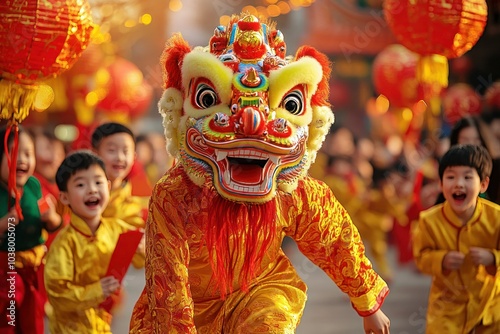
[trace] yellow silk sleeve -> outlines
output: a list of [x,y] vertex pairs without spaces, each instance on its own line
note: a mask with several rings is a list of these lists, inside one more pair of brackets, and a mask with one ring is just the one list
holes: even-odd
[[305,184],[304,188],[300,192],[301,200],[295,202],[298,207],[295,230],[292,236],[296,241],[301,252],[322,269],[336,283],[338,287],[350,297],[353,306],[359,315],[364,316],[371,315],[379,309],[388,291],[387,285],[372,268],[371,264],[364,252],[364,246],[360,238],[359,234],[348,213],[335,197],[329,187],[321,182],[312,181]]
[[143,228],[145,224],[143,216],[143,209],[147,209],[147,203],[141,198],[136,196],[132,196],[130,183],[127,183],[124,187],[114,190],[110,193],[110,197],[108,205],[103,213],[103,217],[115,218],[119,218],[133,228]]
[[490,249],[494,257],[494,263],[490,266],[486,267],[487,269],[487,271],[490,275],[495,276],[499,270],[500,266],[500,250],[498,249]]
[[144,254],[137,252],[136,252],[133,257],[132,260],[132,264],[134,268],[139,269],[143,268],[145,265],[145,254]]
[[105,300],[99,280],[87,285],[78,285],[73,283],[75,280],[75,268],[77,267],[73,261],[73,252],[68,244],[57,243],[57,238],[50,249],[56,249],[57,251],[49,252],[49,256],[52,257],[46,264],[44,270],[44,279],[48,297],[51,304],[55,309],[73,311],[83,311],[90,308],[96,307]]
[[150,313],[154,319],[152,327],[155,333],[196,333],[194,322],[194,307],[188,280],[188,269],[190,254],[186,235],[181,227],[176,226],[174,222],[182,223],[182,219],[178,216],[177,209],[171,204],[177,202],[170,198],[169,193],[161,189],[155,189],[151,203],[146,230],[146,288]]
[[427,222],[421,216],[413,233],[413,252],[416,264],[419,270],[423,273],[434,276],[440,276],[444,275],[442,264],[445,256],[448,251],[439,248],[435,243],[435,237],[432,236],[427,226]]

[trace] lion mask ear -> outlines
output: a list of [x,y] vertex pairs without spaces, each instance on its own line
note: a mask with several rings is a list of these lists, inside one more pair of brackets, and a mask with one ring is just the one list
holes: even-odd
[[330,106],[328,101],[329,97],[329,82],[331,71],[331,63],[326,55],[318,51],[314,48],[310,46],[302,46],[297,50],[295,58],[296,60],[303,57],[308,56],[313,58],[317,60],[321,66],[323,72],[323,76],[314,95],[312,97],[311,101],[311,105],[324,106]]
[[183,39],[182,35],[179,33],[172,36],[167,42],[160,61],[163,69],[163,78],[165,86],[165,89],[172,87],[182,91],[181,87],[182,79],[182,74],[181,70],[184,57],[187,53],[191,52],[191,48],[187,42]]

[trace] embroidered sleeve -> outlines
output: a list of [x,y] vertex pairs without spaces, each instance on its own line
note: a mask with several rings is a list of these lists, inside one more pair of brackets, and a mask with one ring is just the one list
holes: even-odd
[[329,187],[322,183],[309,179],[302,190],[296,194],[302,198],[297,201],[297,209],[289,212],[297,212],[296,225],[293,237],[296,241],[301,252],[327,273],[327,274],[338,286],[344,292],[350,297],[353,306],[359,315],[364,316],[371,315],[379,309],[389,291],[387,285],[372,268],[371,264],[364,252],[364,246],[357,230],[347,212],[334,196]]
[[187,240],[182,229],[177,227],[176,223],[182,224],[182,220],[179,216],[174,199],[169,198],[166,192],[158,188],[153,195],[146,227],[146,288],[149,308],[153,321],[154,333],[196,333],[194,322],[194,308],[188,281],[189,250]]

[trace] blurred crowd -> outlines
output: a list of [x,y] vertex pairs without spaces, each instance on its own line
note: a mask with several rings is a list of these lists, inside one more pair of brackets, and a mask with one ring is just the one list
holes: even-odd
[[438,163],[441,156],[454,144],[472,144],[485,146],[494,161],[488,190],[480,196],[500,204],[500,111],[494,110],[475,116],[465,116],[452,124],[449,132],[441,131],[433,137],[423,134],[418,142],[408,141],[403,138],[393,136],[386,140],[370,136],[362,137],[357,136],[347,127],[340,124],[334,124],[315,162],[310,169],[310,174],[329,185],[340,202],[345,206],[362,237],[368,253],[379,273],[388,281],[392,281],[395,268],[391,268],[387,255],[388,247],[394,246],[397,251],[398,265],[414,267],[412,250],[411,233],[418,220],[420,212],[443,201],[438,173]]

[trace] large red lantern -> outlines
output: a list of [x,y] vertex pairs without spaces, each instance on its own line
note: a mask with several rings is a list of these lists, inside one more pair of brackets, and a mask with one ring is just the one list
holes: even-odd
[[386,96],[391,105],[398,107],[409,107],[418,101],[423,98],[416,76],[416,66],[418,59],[418,55],[399,44],[388,45],[382,52],[380,52],[374,60],[372,73],[374,86],[377,92]]
[[152,99],[152,87],[144,80],[143,75],[139,68],[131,62],[122,58],[118,58],[106,69],[109,73],[109,81],[107,87],[107,95],[97,105],[97,109],[110,113],[117,113],[124,114],[132,118],[140,115],[148,109]]
[[383,4],[385,18],[399,42],[411,50],[421,55],[429,55],[436,54],[441,55],[449,59],[459,57],[473,47],[483,32],[487,19],[487,5],[485,0],[449,0],[445,1],[423,0],[385,0]]
[[450,124],[454,124],[462,117],[481,114],[482,106],[481,96],[469,85],[462,83],[458,83],[448,88],[443,97],[443,108],[445,120]]
[[445,1],[423,0],[384,0],[383,5],[385,19],[399,42],[411,50],[422,56],[417,65],[417,78],[423,83],[445,87],[448,83],[448,59],[459,57],[472,48],[483,32],[487,21],[487,6],[485,0],[449,0]]
[[28,114],[32,107],[37,92],[36,85],[41,80],[56,76],[71,67],[76,61],[89,42],[92,25],[90,6],[86,0],[2,0],[0,4],[0,98],[1,118],[21,122]]
[[[9,120],[9,125],[7,133],[14,132],[14,139],[11,153],[7,152],[7,160],[10,170],[15,170],[17,162],[18,128],[17,124],[25,119],[34,105],[39,81],[45,79],[56,76],[71,67],[88,44],[92,27],[91,10],[86,0],[1,0],[0,5],[0,118]],[[15,196],[15,205],[19,218],[23,219],[20,203],[20,192],[16,186],[16,173],[10,173],[8,181],[9,192],[13,192]]]

